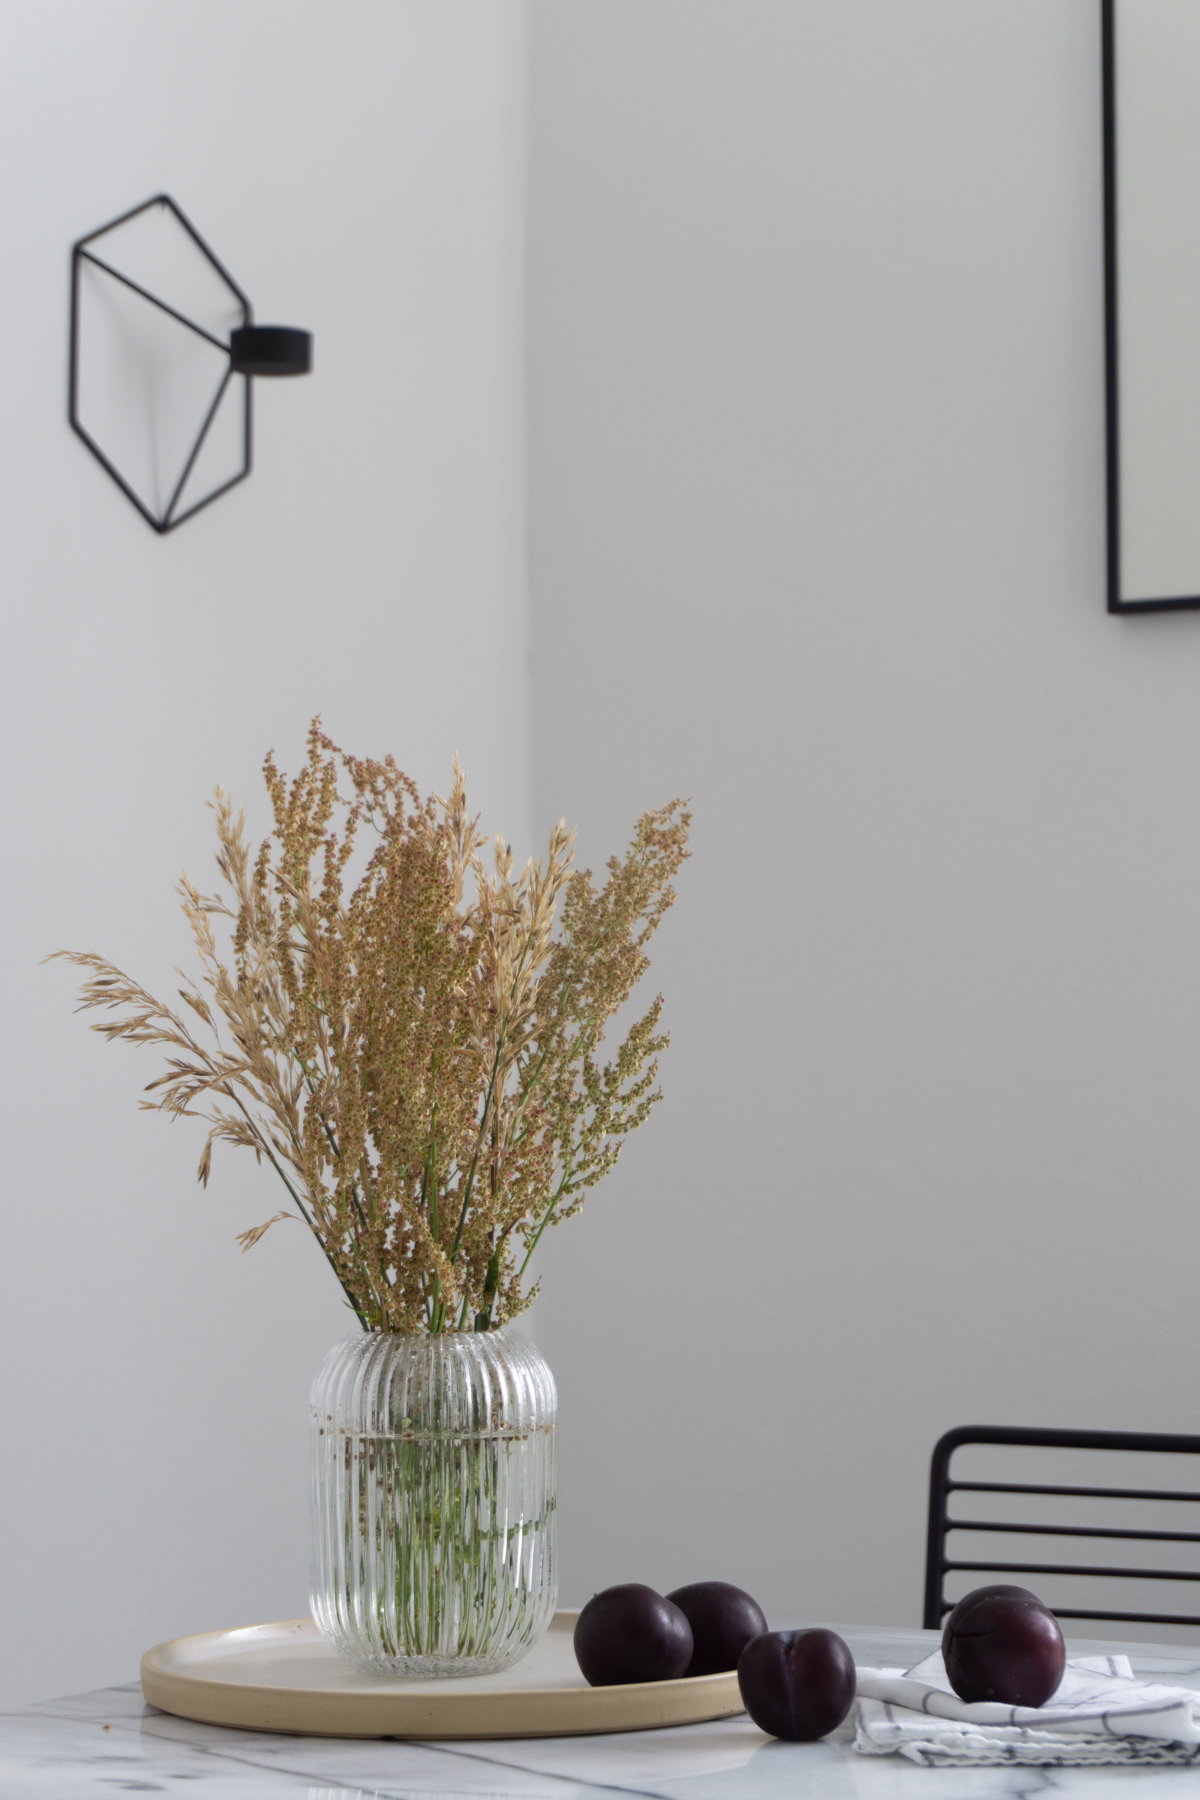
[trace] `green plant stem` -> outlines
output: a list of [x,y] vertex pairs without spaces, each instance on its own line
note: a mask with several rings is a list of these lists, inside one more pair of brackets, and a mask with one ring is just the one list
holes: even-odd
[[[364,1215],[358,1192],[357,1178],[352,1177],[349,1190],[351,1203],[358,1219],[364,1241],[368,1238],[370,1229]],[[317,1109],[317,1116],[339,1171],[342,1161],[340,1150],[336,1137],[323,1112]],[[385,1308],[375,1280],[367,1267],[364,1258],[364,1271],[380,1311],[380,1322],[382,1326],[385,1319]],[[311,1099],[315,1096],[315,1082],[300,1056],[293,1050],[294,1058],[300,1068]],[[363,1174],[363,1186],[366,1193],[373,1227],[375,1223],[375,1209],[370,1196],[370,1188]],[[386,1271],[380,1270],[385,1287],[395,1284],[388,1282]]]
[[[423,1173],[421,1202],[425,1209],[434,1241],[440,1249],[440,1232],[436,1174],[436,1129],[437,1107],[435,1102],[432,1112],[430,1144]],[[437,1331],[440,1306],[440,1274],[435,1268],[433,1294],[428,1316],[431,1331]]]
[[483,1297],[484,1305],[480,1313],[476,1315],[474,1328],[476,1332],[486,1332],[491,1327],[491,1319],[499,1283],[500,1263],[508,1233],[502,1235],[496,1246],[490,1259],[485,1277]]
[[[336,1137],[323,1113],[318,1110],[317,1115],[335,1161],[340,1168],[342,1159]],[[364,1234],[369,1230],[357,1192],[357,1179],[353,1179],[351,1187],[350,1196]],[[315,1095],[315,1083],[300,1057],[294,1052],[295,1059],[303,1074],[310,1098]],[[363,1184],[368,1196],[368,1201],[372,1215],[372,1226],[375,1222],[374,1207],[370,1203],[369,1187],[364,1177]]]
[[346,1285],[321,1235],[318,1231],[298,1192],[293,1186],[268,1144],[264,1141],[247,1110],[235,1094],[224,1090],[243,1113],[265,1156],[278,1175],[299,1210],[304,1221],[320,1245],[322,1250],[362,1328],[368,1331],[370,1327],[353,1294]]
[[452,1267],[456,1260],[469,1208],[477,1166],[479,1150],[490,1111],[500,1059],[502,1044],[498,1041],[493,1061],[492,1069],[471,1163],[464,1187],[464,1194],[450,1259]]
[[[479,1149],[487,1124],[492,1104],[496,1081],[506,1040],[502,1031],[497,1039],[484,1107],[480,1120],[474,1153],[466,1182],[463,1201],[450,1260],[453,1266],[456,1259],[469,1207],[477,1166]],[[518,978],[524,966],[524,958],[518,966],[510,987],[510,1000],[515,992]]]
[[[529,1100],[535,1089],[554,1047],[553,1038],[540,1055],[531,1073],[526,1080],[521,1083],[521,1090],[513,1112],[514,1127],[520,1123]],[[561,1007],[571,985],[569,978],[561,984],[558,994],[556,1014]],[[557,1035],[560,1042],[565,1034],[560,1028]]]
[[523,1278],[539,1241],[547,1225],[550,1221],[564,1192],[568,1190],[572,1169],[565,1173],[541,1219],[532,1241],[528,1247],[526,1255],[518,1272],[518,1282]]

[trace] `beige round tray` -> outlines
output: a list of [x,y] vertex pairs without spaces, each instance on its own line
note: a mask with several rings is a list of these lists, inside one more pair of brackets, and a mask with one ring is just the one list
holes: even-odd
[[582,1680],[571,1643],[578,1612],[558,1611],[544,1637],[522,1661],[499,1674],[452,1679],[407,1680],[358,1672],[324,1641],[311,1619],[288,1621],[184,1637],[154,1647],[141,1658],[141,1684],[145,1700],[164,1711],[203,1722],[252,1730],[345,1737],[484,1739],[605,1733],[694,1723],[729,1716],[743,1710],[735,1672],[671,1681],[591,1688]]

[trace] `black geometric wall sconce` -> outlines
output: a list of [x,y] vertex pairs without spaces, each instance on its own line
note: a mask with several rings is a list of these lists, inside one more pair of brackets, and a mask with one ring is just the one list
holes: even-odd
[[69,423],[156,533],[169,532],[249,475],[252,463],[252,377],[305,374],[311,370],[311,334],[291,327],[255,325],[249,299],[173,200],[161,193],[80,239],[72,250]]

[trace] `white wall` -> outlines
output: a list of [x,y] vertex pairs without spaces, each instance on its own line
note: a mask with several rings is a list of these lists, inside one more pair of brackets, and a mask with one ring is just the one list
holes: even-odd
[[1200,1171],[1200,615],[1119,619],[1105,616],[1099,5],[1082,0],[536,0],[532,11],[531,436],[535,817],[580,820],[584,857],[597,867],[646,806],[691,794],[695,850],[653,958],[674,1040],[663,1070],[666,1101],[580,1220],[552,1241],[538,1333],[561,1385],[563,1569],[568,1598],[623,1578],[669,1586],[712,1575],[745,1583],[779,1616],[919,1623],[927,1455],[942,1429],[970,1421],[1194,1430]]
[[[4,1185],[0,1325],[6,1399],[0,1499],[0,1698],[13,1700],[131,1679],[147,1645],[183,1631],[304,1613],[307,1605],[307,1387],[317,1364],[349,1321],[317,1249],[287,1225],[243,1260],[233,1235],[277,1209],[275,1178],[228,1154],[205,1195],[193,1184],[200,1130],[137,1115],[153,1056],[101,1044],[72,1013],[73,977],[38,958],[59,945],[102,950],[160,991],[189,952],[172,890],[181,866],[209,881],[212,831],[204,804],[218,780],[251,802],[254,825],[266,828],[258,768],[268,746],[294,768],[313,712],[350,748],[395,756],[427,788],[441,785],[457,747],[485,818],[523,844],[528,836],[528,713],[525,671],[522,332],[524,17],[516,0],[359,0],[338,8],[306,0],[46,0],[6,10],[0,75],[3,403],[0,443],[0,580],[4,618],[3,697]],[[254,476],[169,538],[155,538],[65,424],[68,256],[72,240],[162,187],[174,195],[249,292],[261,317],[314,330],[316,371],[308,380],[259,385]]]
[[[0,452],[4,622],[5,1233],[0,1298],[8,1409],[0,1495],[6,1700],[129,1679],[146,1644],[179,1632],[305,1610],[307,1379],[345,1317],[318,1255],[288,1226],[242,1260],[232,1236],[276,1207],[267,1177],[227,1156],[206,1196],[192,1185],[196,1139],[135,1112],[151,1068],[72,1018],[70,973],[36,960],[58,944],[99,947],[160,988],[187,953],[171,883],[210,865],[205,798],[218,779],[262,808],[256,771],[269,744],[293,766],[313,710],[350,746],[397,755],[428,788],[459,747],[486,818],[525,844],[565,812],[597,867],[648,804],[691,793],[696,847],[653,959],[673,1030],[664,1105],[578,1222],[551,1240],[536,1330],[561,1381],[564,1598],[619,1578],[743,1580],[779,1615],[916,1622],[926,1455],[939,1430],[968,1418],[1186,1428],[1191,1424],[1200,1032],[1195,779],[1200,618],[1104,616],[1098,43],[1095,0],[534,0],[530,298],[534,693],[525,689],[521,279],[524,20],[518,4],[48,1],[10,11],[0,81],[6,369]],[[165,541],[151,535],[64,424],[67,252],[72,238],[161,186],[175,194],[270,317],[315,330],[315,376],[260,389],[253,479]]]

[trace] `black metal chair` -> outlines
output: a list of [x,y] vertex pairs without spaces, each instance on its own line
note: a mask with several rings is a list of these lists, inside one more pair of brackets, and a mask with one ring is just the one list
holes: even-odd
[[[947,1556],[950,1532],[990,1533],[1181,1544],[1200,1544],[1200,1530],[1153,1529],[1114,1523],[1075,1525],[1053,1518],[1036,1521],[950,1517],[948,1507],[952,1493],[1058,1497],[1104,1501],[1200,1504],[1200,1491],[1144,1487],[1039,1484],[1022,1481],[955,1480],[949,1472],[953,1453],[968,1445],[1000,1445],[1093,1452],[1154,1452],[1200,1456],[1200,1435],[1076,1431],[967,1426],[945,1433],[934,1450],[931,1467],[924,1614],[924,1628],[937,1630],[954,1603],[945,1598],[946,1574],[964,1572],[981,1577],[967,1586],[983,1586],[987,1577],[1081,1577],[1199,1582],[1200,1569],[1120,1567],[1087,1563],[963,1560]],[[1039,1588],[1039,1596],[1059,1618],[1089,1619],[1153,1625],[1200,1626],[1200,1615],[1060,1606]],[[1032,1512],[1053,1510],[1053,1505],[1029,1508]]]

